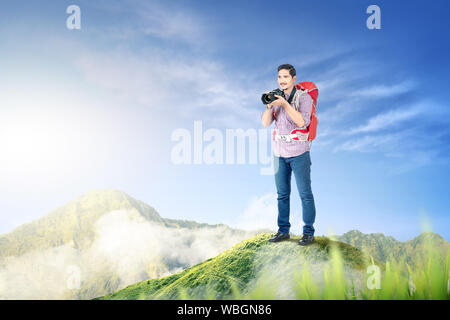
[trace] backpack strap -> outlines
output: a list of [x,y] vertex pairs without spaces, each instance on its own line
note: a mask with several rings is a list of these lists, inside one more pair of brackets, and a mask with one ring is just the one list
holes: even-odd
[[292,99],[293,99],[295,95],[297,90],[296,86],[294,86],[287,101],[288,101],[289,105],[290,104],[292,103]]
[[[292,103],[292,99],[293,99],[295,95],[297,90],[296,86],[294,86],[287,101],[290,105]],[[275,120],[277,119],[276,116],[275,110],[274,112],[273,110],[273,115]]]
[[[299,99],[299,97],[303,94],[308,93],[308,90],[301,87],[301,88],[298,89],[299,94],[298,95],[297,99]],[[299,111],[301,110],[297,109],[297,105],[295,104],[294,104],[296,111],[301,112]],[[296,87],[295,85],[294,88]],[[314,106],[314,101],[313,104]]]

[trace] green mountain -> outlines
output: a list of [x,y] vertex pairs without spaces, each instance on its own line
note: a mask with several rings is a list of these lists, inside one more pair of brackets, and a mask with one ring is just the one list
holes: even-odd
[[186,220],[166,219],[161,217],[153,207],[139,200],[133,198],[124,192],[116,189],[106,189],[104,190],[94,190],[82,195],[42,217],[29,223],[24,224],[18,227],[11,232],[0,236],[0,257],[17,256],[36,249],[44,249],[69,244],[75,248],[86,248],[91,245],[95,237],[95,224],[103,215],[116,210],[131,210],[146,220],[168,228],[186,228],[190,229],[224,227],[238,234],[245,235],[244,231],[233,229],[223,224],[213,225]]
[[397,240],[390,236],[386,236],[381,233],[377,233],[365,234],[357,230],[351,230],[335,238],[338,240],[358,248],[380,261],[385,262],[388,260],[403,260],[410,265],[415,266],[429,246],[440,251],[445,256],[450,250],[450,243],[445,240],[441,235],[431,232],[424,232],[413,239],[403,242]]
[[[295,236],[289,242],[270,244],[266,241],[271,234],[236,230],[222,224],[213,225],[192,221],[163,218],[153,207],[117,189],[91,190],[40,218],[20,226],[9,233],[0,235],[0,299],[90,299],[96,297],[133,299],[137,297],[164,299],[176,296],[184,289],[197,295],[206,293],[201,290],[210,290],[223,297],[230,293],[234,279],[239,290],[248,290],[267,274],[280,275],[280,270],[287,288],[291,282],[295,270],[301,270],[303,262],[307,261],[316,266],[316,273],[323,269],[329,261],[331,244],[337,244],[350,274],[360,270],[368,263],[368,256],[372,256],[380,266],[390,258],[403,259],[412,266],[419,261],[427,247],[432,246],[446,253],[449,249],[449,243],[439,235],[428,232],[406,242],[401,242],[380,233],[366,234],[353,230],[336,237],[335,241],[319,236],[315,244],[304,248],[297,245]],[[286,297],[293,296],[287,291]]]
[[[214,256],[238,242],[251,236],[256,233],[234,229],[222,224],[213,225],[187,220],[165,219],[151,206],[117,189],[107,189],[88,192],[67,203],[38,219],[15,228],[12,232],[0,236],[0,299],[88,299],[115,291],[137,281],[172,274]],[[75,289],[69,284],[79,282]]]
[[[347,244],[318,236],[313,244],[305,247],[299,246],[297,242],[300,237],[292,237],[288,240],[278,243],[271,243],[267,241],[271,235],[267,233],[262,233],[239,243],[215,257],[173,275],[156,279],[151,279],[134,284],[116,292],[96,299],[176,299],[183,297],[183,292],[190,297],[203,299],[212,293],[215,299],[228,298],[233,292],[233,285],[241,292],[246,293],[262,281],[282,283],[283,292],[278,298],[286,298],[293,297],[290,286],[296,271],[300,271],[306,261],[313,266],[314,273],[320,273],[329,261],[332,247],[337,248],[348,271],[362,275],[370,260],[362,251]],[[376,262],[382,268],[383,264]],[[270,279],[271,274],[276,278]]]

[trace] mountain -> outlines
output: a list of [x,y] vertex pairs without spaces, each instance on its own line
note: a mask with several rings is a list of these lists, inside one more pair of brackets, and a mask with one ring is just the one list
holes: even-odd
[[[331,248],[335,247],[341,255],[347,272],[363,275],[366,267],[370,261],[368,256],[358,249],[344,243],[317,236],[315,243],[305,247],[299,246],[297,242],[300,237],[293,237],[289,240],[277,243],[267,242],[271,234],[261,233],[239,243],[215,257],[173,275],[156,279],[151,279],[134,284],[111,294],[96,298],[97,300],[118,299],[177,299],[181,297],[184,291],[190,297],[204,299],[210,294],[217,299],[228,298],[233,292],[233,282],[239,291],[244,293],[265,281],[269,283],[281,283],[282,290],[277,298],[288,299],[294,297],[291,286],[295,272],[301,270],[304,262],[309,262],[313,267],[313,274],[317,275],[322,272],[326,264],[330,260]],[[376,264],[384,266],[375,260]]]
[[109,293],[141,280],[155,278],[172,274],[210,258],[255,233],[231,228],[223,224],[212,225],[193,221],[163,218],[153,207],[117,189],[92,190],[57,208],[45,216],[15,228],[12,232],[0,236],[0,299],[88,299]]
[[[165,219],[151,206],[139,200],[133,198],[124,192],[116,189],[107,189],[103,190],[94,190],[82,195],[42,217],[29,223],[21,225],[8,234],[0,235],[0,257],[21,255],[35,249],[44,249],[69,244],[76,248],[87,248],[95,238],[94,224],[104,215],[114,210],[128,210],[133,211],[148,221],[169,228],[187,228],[191,229],[202,228],[214,228],[218,226],[228,227],[222,224],[214,225],[187,220]],[[244,235],[244,231],[228,228],[235,232]]]
[[365,252],[380,261],[385,262],[388,260],[403,260],[410,265],[415,266],[421,259],[428,246],[432,246],[434,249],[438,249],[445,256],[450,250],[450,243],[445,240],[441,235],[431,232],[423,232],[418,236],[411,240],[403,242],[397,240],[390,236],[386,236],[381,233],[377,233],[365,234],[357,230],[351,230],[335,238],[338,240],[353,246]]
[[[212,225],[193,221],[163,218],[153,207],[117,189],[92,190],[57,208],[45,216],[20,226],[9,233],[0,236],[0,299],[89,299],[112,294],[110,298],[136,296],[144,292],[147,296],[159,298],[173,297],[180,287],[198,289],[200,284],[208,288],[215,285],[220,295],[229,294],[232,278],[236,278],[240,288],[249,289],[263,271],[278,275],[282,269],[285,283],[292,283],[292,271],[300,269],[302,261],[309,261],[321,268],[328,259],[330,243],[338,243],[351,273],[369,261],[363,251],[374,258],[381,266],[391,257],[405,260],[410,266],[419,261],[425,249],[430,245],[444,252],[449,251],[449,243],[438,234],[424,233],[409,241],[401,242],[382,234],[364,234],[354,229],[336,238],[337,242],[324,237],[317,237],[317,244],[303,249],[295,243],[295,237],[284,244],[267,244],[268,234],[260,231],[248,232],[231,228],[223,224]],[[139,293],[130,293],[134,285],[144,290]],[[150,286],[140,287],[147,282]]]

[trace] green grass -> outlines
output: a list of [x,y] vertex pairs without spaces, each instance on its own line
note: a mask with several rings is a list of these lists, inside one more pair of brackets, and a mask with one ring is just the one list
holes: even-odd
[[[341,259],[342,267],[363,271],[370,262],[369,257],[365,256],[360,250],[342,242],[333,241],[326,237],[316,237],[315,243],[305,247],[299,246],[297,242],[301,237],[293,237],[289,240],[278,243],[271,243],[267,241],[272,234],[262,233],[239,243],[230,249],[223,252],[217,256],[176,274],[167,277],[140,282],[113,293],[96,299],[230,299],[238,299],[244,297],[252,297],[256,299],[262,295],[277,298],[276,290],[277,280],[272,278],[278,270],[270,270],[269,266],[276,266],[279,271],[286,275],[285,282],[292,283],[292,278],[298,275],[294,267],[308,265],[308,261],[322,265],[334,261],[331,257],[334,251],[338,252]],[[315,296],[317,289],[308,287],[311,292],[311,297]],[[332,276],[330,284],[335,285],[336,276]],[[383,263],[377,262],[380,267],[384,269]],[[288,273],[294,269],[292,276]],[[273,290],[267,290],[269,286]],[[336,272],[336,268],[332,269]]]
[[[331,299],[398,300],[415,299],[424,300],[428,299],[437,300],[450,300],[450,280],[449,275],[450,251],[445,256],[429,242],[422,252],[414,269],[406,263],[404,258],[399,261],[386,262],[384,270],[380,274],[379,286],[371,287],[367,285],[357,293],[351,280],[346,278],[343,271],[344,265],[341,252],[332,246],[331,263],[323,272],[324,286],[320,287],[313,278],[308,268],[304,268],[302,272],[295,277],[294,284],[297,299],[307,299],[322,300]],[[273,289],[267,290],[262,286],[246,295],[239,295],[234,298],[253,299],[273,299]],[[365,284],[371,275],[367,275],[363,278]]]
[[386,263],[386,269],[381,284],[380,290],[369,290],[367,289],[362,292],[363,299],[402,300],[408,299],[429,300],[446,300],[450,299],[450,284],[449,273],[450,251],[444,253],[433,246],[433,242],[428,241],[419,254],[414,268],[405,262],[405,258],[396,261],[394,260]]
[[[405,259],[388,261],[384,264],[365,255],[360,250],[341,242],[333,241],[325,237],[316,237],[315,243],[306,247],[301,247],[296,243],[299,237],[293,237],[289,240],[278,243],[268,243],[269,234],[260,234],[252,238],[242,242],[217,256],[174,275],[159,279],[149,280],[135,284],[99,299],[248,299],[252,300],[269,299],[281,299],[279,292],[289,287],[291,297],[295,299],[312,299],[316,300],[337,299],[380,299],[384,300],[399,299],[449,299],[449,273],[450,251],[445,255],[430,242],[420,253],[414,267],[410,266]],[[379,271],[378,282],[373,272],[366,272],[371,264]],[[275,266],[271,270],[268,266]]]

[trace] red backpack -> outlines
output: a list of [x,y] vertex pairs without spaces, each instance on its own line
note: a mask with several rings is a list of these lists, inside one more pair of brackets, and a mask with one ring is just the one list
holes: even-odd
[[316,109],[318,94],[319,94],[317,86],[312,82],[308,82],[304,81],[306,82],[301,82],[297,84],[296,83],[296,88],[300,90],[307,90],[306,92],[310,95],[313,101],[313,106],[311,114],[311,118],[310,123],[307,129],[309,133],[308,138],[309,141],[313,141],[316,137],[317,126],[318,124],[318,119],[316,115]]
[[[308,139],[308,141],[312,141],[316,138],[316,134],[318,122],[318,119],[316,115],[316,107],[318,95],[318,89],[314,83],[312,82],[308,82],[304,81],[306,82],[300,82],[295,85],[298,90],[306,91],[311,97],[313,101],[313,108],[312,108],[310,124],[308,126],[306,130],[299,130],[302,131],[309,132]],[[274,113],[274,117],[276,118],[275,111]]]

